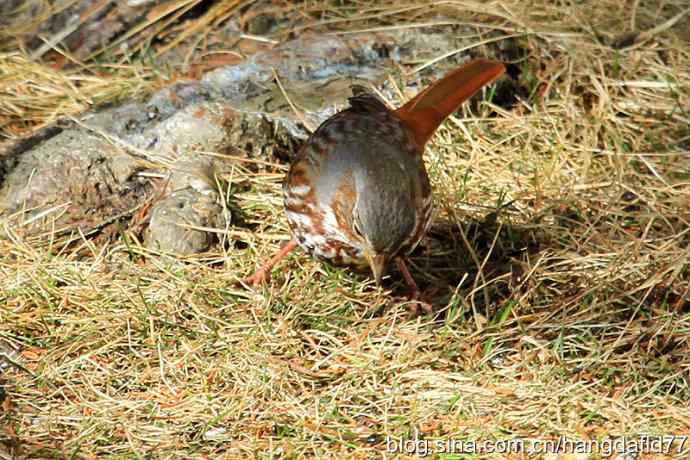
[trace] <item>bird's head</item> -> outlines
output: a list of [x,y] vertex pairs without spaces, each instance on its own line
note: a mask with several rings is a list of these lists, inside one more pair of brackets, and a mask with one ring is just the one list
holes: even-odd
[[380,285],[382,277],[386,274],[387,267],[393,255],[398,252],[401,243],[390,232],[386,233],[379,232],[377,226],[368,225],[367,221],[362,221],[356,218],[353,227],[354,232],[357,236],[359,240],[359,244],[363,257],[370,268],[377,284]]

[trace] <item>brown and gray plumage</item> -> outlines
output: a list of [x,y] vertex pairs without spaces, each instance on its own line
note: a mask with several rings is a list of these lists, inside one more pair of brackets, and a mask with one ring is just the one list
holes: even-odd
[[274,264],[298,245],[317,259],[337,265],[369,266],[378,283],[390,261],[395,259],[408,281],[414,284],[401,258],[413,250],[425,234],[431,222],[432,212],[431,188],[423,160],[424,146],[442,121],[478,90],[504,73],[506,67],[500,62],[478,59],[461,66],[427,88],[398,110],[391,110],[375,96],[359,89],[354,97],[350,97],[350,107],[326,120],[311,136],[301,149],[287,174],[283,186],[285,210],[294,237],[288,245],[251,277],[246,280],[250,285],[263,282]]

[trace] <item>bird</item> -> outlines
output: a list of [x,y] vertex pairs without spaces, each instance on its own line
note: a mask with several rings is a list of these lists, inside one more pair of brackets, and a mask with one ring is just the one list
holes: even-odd
[[503,62],[480,58],[465,63],[426,88],[398,109],[393,111],[373,93],[360,86],[354,86],[348,107],[324,121],[308,139],[298,152],[283,181],[283,198],[286,217],[293,236],[290,241],[243,283],[254,287],[267,281],[274,266],[298,246],[317,259],[338,266],[347,265],[370,269],[378,286],[390,263],[394,261],[415,297],[419,290],[404,261],[425,235],[432,221],[433,211],[431,186],[423,159],[426,144],[443,121],[476,92],[502,75],[507,70]]

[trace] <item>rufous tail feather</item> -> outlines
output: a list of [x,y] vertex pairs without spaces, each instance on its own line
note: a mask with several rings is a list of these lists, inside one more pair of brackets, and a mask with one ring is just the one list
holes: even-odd
[[406,123],[412,130],[419,145],[423,146],[431,137],[440,124],[464,102],[484,86],[490,83],[503,74],[506,69],[502,62],[484,59],[476,59],[454,70],[422,91],[404,105],[395,111],[396,115]]

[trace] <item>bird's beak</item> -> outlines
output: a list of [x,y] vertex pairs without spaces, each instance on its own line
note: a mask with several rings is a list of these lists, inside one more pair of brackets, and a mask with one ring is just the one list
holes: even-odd
[[371,269],[377,284],[380,285],[382,277],[385,273],[388,261],[385,255],[381,254],[376,254],[365,250],[364,255]]

